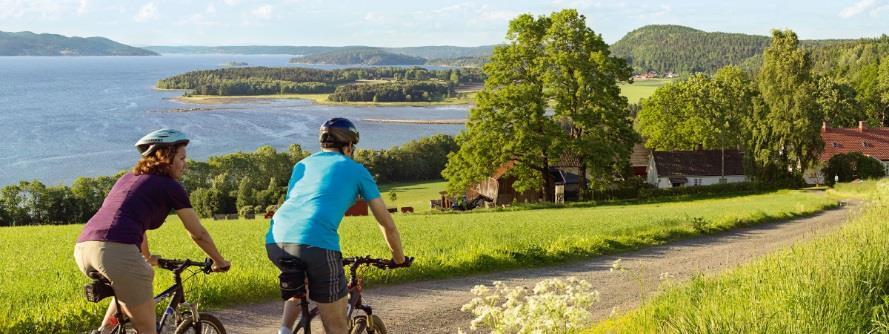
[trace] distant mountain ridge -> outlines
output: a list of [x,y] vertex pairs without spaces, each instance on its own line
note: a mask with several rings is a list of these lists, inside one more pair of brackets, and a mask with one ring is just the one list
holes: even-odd
[[269,54],[300,55],[305,56],[345,49],[366,48],[378,49],[393,53],[429,59],[438,59],[489,56],[496,45],[490,45],[474,47],[446,46],[391,47],[351,46],[334,47],[328,46],[258,46],[147,46],[143,48],[162,54]]
[[0,32],[0,56],[154,56],[159,54],[151,51],[122,44],[103,37],[70,37],[54,34],[36,34],[28,31],[20,32]]

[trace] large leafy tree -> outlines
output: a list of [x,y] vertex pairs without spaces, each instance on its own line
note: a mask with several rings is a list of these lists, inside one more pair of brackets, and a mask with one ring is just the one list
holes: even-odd
[[460,193],[491,174],[497,168],[508,163],[515,163],[508,173],[518,179],[514,185],[517,190],[540,189],[548,199],[551,195],[546,193],[552,181],[548,172],[552,159],[558,156],[558,148],[561,130],[558,126],[546,113],[547,101],[544,95],[543,69],[545,62],[543,43],[550,19],[546,17],[535,18],[525,13],[510,22],[507,37],[507,44],[494,49],[491,59],[483,68],[487,76],[483,90],[478,93],[476,106],[471,110],[465,129],[457,138],[460,150],[449,155],[448,163],[442,174],[448,181],[448,192]]
[[758,86],[767,108],[755,114],[753,134],[753,150],[755,161],[759,167],[769,170],[789,170],[793,176],[801,176],[803,171],[814,164],[823,149],[823,143],[820,138],[820,127],[823,115],[817,104],[817,87],[812,76],[812,63],[807,52],[800,48],[797,35],[789,30],[782,31],[772,30],[772,44],[764,51],[763,65],[758,78]]
[[649,98],[644,100],[642,109],[636,119],[636,126],[641,135],[647,138],[646,146],[659,150],[689,150],[697,148],[714,149],[736,148],[744,145],[748,136],[749,121],[756,98],[756,93],[745,73],[739,67],[729,66],[719,70],[713,77],[702,74],[697,74],[685,80],[673,83],[660,88]]
[[637,138],[633,130],[627,107],[627,99],[621,95],[617,82],[628,81],[631,75],[631,69],[622,58],[612,57],[608,46],[603,39],[586,25],[585,17],[574,10],[564,10],[551,15],[551,24],[548,28],[544,39],[546,64],[544,74],[545,93],[552,102],[554,116],[563,120],[567,131],[567,138],[564,149],[577,157],[580,164],[580,190],[587,190],[587,171],[603,180],[612,180],[614,171],[619,171],[626,161]]
[[857,127],[858,121],[866,120],[866,116],[860,104],[856,99],[856,93],[853,87],[847,83],[830,77],[821,76],[816,79],[817,89],[817,103],[822,111],[824,119],[832,126],[839,127]]

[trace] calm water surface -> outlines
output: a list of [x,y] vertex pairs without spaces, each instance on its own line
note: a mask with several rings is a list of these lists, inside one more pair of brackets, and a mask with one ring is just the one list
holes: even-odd
[[[0,131],[3,135],[0,148],[0,186],[24,180],[38,179],[47,184],[69,183],[78,176],[109,175],[131,166],[138,156],[132,144],[148,131],[164,127],[180,128],[191,136],[190,159],[205,160],[208,156],[238,151],[249,151],[266,144],[282,149],[295,142],[312,151],[317,150],[317,128],[327,117],[342,116],[356,121],[362,135],[361,147],[379,149],[401,144],[414,139],[438,133],[457,134],[463,125],[416,125],[371,123],[361,119],[457,119],[466,117],[469,106],[421,107],[352,107],[316,105],[304,100],[265,100],[231,104],[211,105],[186,104],[173,100],[182,92],[153,90],[157,79],[192,70],[217,68],[227,61],[243,61],[252,66],[287,66],[288,56],[256,56],[204,55],[196,56],[166,55],[157,57],[0,57]],[[195,112],[174,112],[190,108],[206,108]]]

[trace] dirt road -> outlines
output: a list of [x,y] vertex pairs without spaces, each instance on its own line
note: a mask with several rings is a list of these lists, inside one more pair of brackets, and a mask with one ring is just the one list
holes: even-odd
[[[856,205],[854,203],[841,209],[830,210],[811,217],[780,223],[773,223],[675,242],[665,245],[617,255],[596,257],[588,260],[551,267],[517,270],[462,278],[418,282],[365,290],[366,300],[382,318],[391,333],[455,333],[458,327],[467,329],[472,316],[458,310],[473,297],[469,291],[475,285],[503,281],[512,286],[520,285],[531,286],[546,278],[575,276],[588,281],[600,292],[601,301],[595,305],[593,312],[597,319],[607,318],[615,307],[619,311],[638,306],[640,299],[640,283],[624,274],[609,271],[613,262],[620,258],[626,268],[640,273],[644,280],[645,294],[649,295],[657,289],[660,273],[670,272],[673,282],[684,282],[697,273],[711,274],[720,272],[794,243],[835,229],[843,224]],[[275,333],[279,325],[281,302],[246,305],[214,312],[221,319],[230,333]],[[313,331],[322,332],[320,326],[313,326]]]

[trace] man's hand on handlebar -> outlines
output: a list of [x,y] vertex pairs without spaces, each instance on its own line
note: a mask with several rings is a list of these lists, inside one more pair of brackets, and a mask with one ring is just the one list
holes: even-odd
[[229,270],[231,266],[230,262],[224,259],[222,259],[218,261],[213,261],[213,263],[211,269],[214,272],[225,272]]
[[390,260],[391,262],[390,267],[409,267],[412,263],[414,259],[413,257],[403,257],[400,262],[395,259]]

